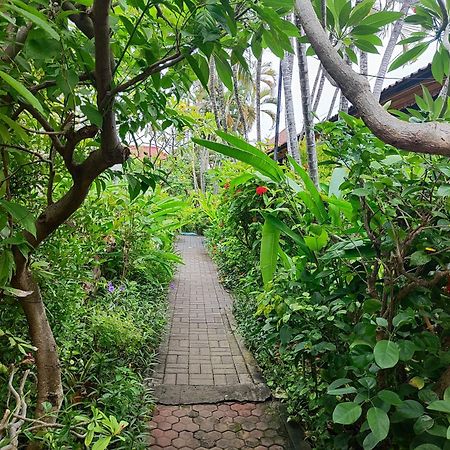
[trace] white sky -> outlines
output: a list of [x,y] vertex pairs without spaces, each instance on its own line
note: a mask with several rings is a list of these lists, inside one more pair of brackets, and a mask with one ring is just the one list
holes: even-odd
[[[399,79],[405,77],[430,63],[434,55],[435,47],[433,44],[418,60],[412,63],[388,73],[383,86],[384,88],[394,83]],[[295,58],[294,65],[294,73],[292,83],[292,88],[297,129],[297,133],[301,132],[302,124],[302,118],[301,99],[297,60]],[[322,118],[326,117],[334,94],[335,89],[326,79],[323,93],[320,101],[317,113],[318,117]],[[275,133],[271,120],[264,112],[261,117],[262,127],[262,139],[272,138]],[[379,49],[380,55],[369,54],[369,62],[368,71],[369,75],[375,75],[377,74],[384,49]],[[317,59],[312,57],[308,57],[309,78],[311,91],[313,85],[319,64]],[[271,63],[273,69],[278,73],[279,63],[279,59],[268,50],[263,54],[263,60]],[[280,131],[285,128],[284,117],[284,95],[282,92],[282,106],[280,124]],[[249,135],[251,141],[256,139],[256,129],[254,125]],[[402,51],[402,46],[398,46],[391,61]],[[339,105],[339,95],[335,105],[335,112]],[[369,78],[372,86],[376,78]],[[276,87],[274,90],[274,96],[276,96]],[[354,69],[359,69],[354,65]],[[388,37],[384,40],[387,41]]]

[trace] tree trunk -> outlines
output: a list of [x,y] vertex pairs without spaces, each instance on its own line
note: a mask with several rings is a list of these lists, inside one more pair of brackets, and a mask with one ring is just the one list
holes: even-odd
[[335,103],[337,99],[337,97],[339,93],[339,89],[338,86],[335,90],[330,106],[326,119],[327,121],[331,117],[333,112]]
[[285,113],[285,126],[287,133],[287,146],[288,152],[296,161],[300,163],[300,155],[298,145],[296,126],[292,92],[292,74],[294,58],[294,55],[290,53],[285,53],[285,56],[282,61],[282,74],[284,87]]
[[200,152],[200,184],[201,190],[204,194],[206,191],[206,181],[205,176],[207,169],[208,171],[209,159],[209,153],[207,149],[202,148]]
[[255,102],[256,124],[256,138],[257,142],[261,142],[261,82],[262,60],[262,53],[257,60],[256,71]]
[[209,72],[210,76],[209,81],[209,92],[211,104],[216,124],[217,128],[221,131],[221,126],[218,109],[217,103],[216,90],[216,84],[215,67],[214,60],[211,56],[209,64]]
[[360,74],[366,77],[367,79],[368,73],[368,56],[366,52],[362,51],[360,51]]
[[376,98],[379,102],[381,94],[384,81],[388,68],[391,59],[396,45],[402,29],[404,22],[404,18],[407,13],[409,9],[417,0],[404,0],[400,12],[404,15],[395,22],[393,29],[381,61],[376,80],[374,86],[373,93]]
[[46,315],[45,307],[42,300],[38,284],[33,278],[23,255],[16,248],[15,253],[16,272],[12,279],[11,284],[14,288],[29,292],[32,292],[27,297],[21,298],[20,303],[25,314],[27,320],[31,342],[37,349],[35,356],[35,360],[37,372],[37,399],[35,417],[49,423],[55,423],[56,419],[56,414],[52,416],[48,416],[48,410],[44,411],[44,403],[51,404],[51,412],[57,413],[61,406],[63,398],[63,391],[61,377],[60,365],[56,343]]
[[219,118],[223,131],[227,132],[228,130],[227,116],[225,102],[224,89],[223,85],[221,81],[217,79],[216,87],[217,91],[217,103]]
[[278,80],[277,93],[277,105],[275,123],[275,127],[274,150],[274,160],[277,161],[278,159],[279,135],[280,122],[281,110],[281,95],[283,79],[283,65],[280,59],[279,70]]
[[242,104],[241,99],[239,95],[239,88],[237,72],[237,65],[233,65],[232,75],[234,95],[237,107],[239,114],[239,120],[237,120],[237,124],[241,123],[242,127],[243,133],[245,140],[248,140],[248,136],[246,120]]
[[[309,78],[307,60],[305,46],[298,38],[296,42],[298,63],[303,117],[306,141],[307,150],[308,172],[311,179],[317,187],[318,186],[319,180],[317,154],[315,142],[314,123],[313,114],[311,108],[311,100],[309,82]],[[300,35],[304,35],[298,18],[296,15],[296,24],[300,31]]]

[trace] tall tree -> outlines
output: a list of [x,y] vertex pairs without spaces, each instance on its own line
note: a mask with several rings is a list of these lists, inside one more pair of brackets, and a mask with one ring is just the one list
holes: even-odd
[[257,142],[261,142],[261,82],[262,60],[262,52],[257,59],[256,70],[255,93],[255,100],[256,122],[256,138]]
[[[311,100],[308,69],[305,46],[301,41],[301,37],[296,40],[297,57],[299,72],[300,86],[304,127],[306,140],[307,153],[308,171],[311,178],[315,185],[318,186],[319,182],[318,164],[314,128],[314,119],[311,104]],[[296,23],[301,35],[303,34],[298,16],[295,16]]]
[[287,136],[287,145],[288,153],[298,162],[300,162],[300,154],[298,144],[298,140],[295,121],[294,102],[292,92],[292,80],[293,72],[294,54],[286,52],[281,64],[282,68],[283,90],[284,94],[285,116],[285,125]]

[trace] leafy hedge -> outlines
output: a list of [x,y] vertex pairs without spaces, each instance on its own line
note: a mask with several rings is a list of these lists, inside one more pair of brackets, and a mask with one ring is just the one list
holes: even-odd
[[286,400],[292,419],[303,423],[310,441],[317,448],[450,449],[450,391],[449,387],[450,339],[449,290],[450,224],[449,204],[450,186],[448,165],[445,160],[402,153],[378,140],[356,119],[345,116],[346,122],[321,125],[322,140],[333,171],[327,183],[317,188],[312,184],[303,168],[291,161],[292,171],[275,165],[261,153],[254,158],[257,150],[235,138],[222,136],[230,145],[202,142],[209,147],[252,164],[259,172],[241,174],[225,186],[216,221],[208,233],[210,248],[228,285],[234,287],[237,295],[235,311],[242,332],[256,355],[277,395]]

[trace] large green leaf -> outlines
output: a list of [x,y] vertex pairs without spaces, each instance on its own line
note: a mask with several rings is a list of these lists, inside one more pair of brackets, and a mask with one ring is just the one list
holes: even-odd
[[389,68],[389,72],[390,71],[394,70],[402,66],[411,61],[416,59],[423,53],[424,53],[427,48],[429,48],[429,42],[425,42],[419,44],[403,53],[400,54],[392,63]]
[[278,254],[278,247],[280,234],[280,230],[274,226],[272,222],[266,220],[263,226],[262,231],[260,258],[260,264],[263,281],[266,286],[273,278],[276,269]]
[[308,248],[305,244],[305,242],[302,236],[290,228],[283,222],[275,216],[271,214],[265,213],[263,215],[266,221],[271,223],[273,226],[292,239],[307,256],[311,254]]
[[443,412],[449,414],[450,414],[450,399],[445,399],[447,400],[437,400],[431,403],[427,408],[431,410]]
[[0,200],[0,206],[5,210],[12,216],[14,221],[21,225],[24,229],[31,233],[34,236],[36,236],[36,232],[35,221],[33,214],[29,210],[23,206],[15,203],[4,200]]
[[360,405],[353,402],[344,402],[346,403],[341,403],[337,405],[333,412],[333,422],[345,425],[349,425],[357,421],[363,411]]
[[[203,146],[217,152],[237,159],[250,165],[272,180],[278,182],[283,178],[283,174],[279,166],[264,153],[247,143],[236,138],[239,142],[239,146],[231,146],[203,139],[193,138],[192,140],[199,145]],[[225,133],[217,133],[221,136],[225,135]]]
[[40,103],[36,97],[20,82],[16,80],[4,71],[0,70],[0,77],[8,84],[21,96],[32,106],[42,113],[44,112]]
[[379,441],[384,440],[387,436],[389,432],[390,425],[390,421],[388,416],[385,411],[377,407],[373,407],[368,409],[367,416],[367,420],[370,428],[372,432]]
[[399,349],[398,345],[394,342],[386,340],[382,340],[376,343],[373,353],[374,354],[375,361],[381,369],[391,368],[395,366],[399,360]]
[[318,220],[321,222],[325,222],[329,217],[319,192],[306,171],[290,156],[288,156],[289,161],[294,169],[300,177],[304,184],[306,189],[310,194],[313,201],[317,208]]

